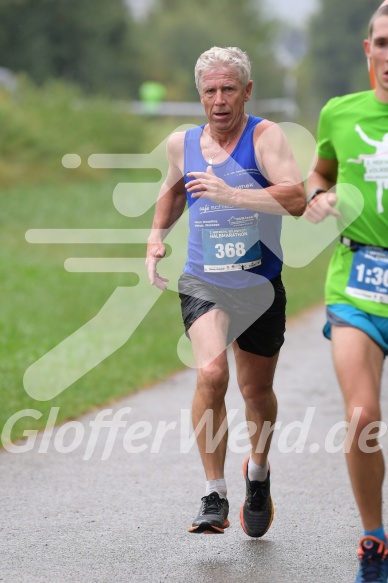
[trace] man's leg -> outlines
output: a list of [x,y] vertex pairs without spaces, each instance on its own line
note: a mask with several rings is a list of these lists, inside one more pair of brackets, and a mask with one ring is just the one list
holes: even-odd
[[[344,397],[347,422],[351,420],[355,408],[361,406],[362,410],[355,435],[346,458],[351,482],[354,494],[365,530],[374,530],[382,525],[382,487],[384,475],[384,461],[381,449],[374,452],[362,451],[359,446],[359,438],[363,429],[373,422],[380,421],[381,417],[380,408],[380,387],[383,361],[384,357],[381,348],[361,330],[351,327],[332,326],[332,349],[334,363],[339,383]],[[370,439],[367,443],[368,448],[376,447],[377,439]]]
[[[198,431],[197,442],[207,481],[224,478],[224,464],[226,452],[227,437],[225,397],[229,379],[229,371],[226,352],[226,340],[229,318],[224,312],[218,309],[213,309],[196,320],[190,328],[189,333],[197,368],[197,384],[192,406],[192,417],[194,429]],[[219,430],[224,434],[217,447],[213,447],[213,439]],[[213,426],[213,430],[211,434],[205,428]]]
[[[263,465],[266,463],[268,454],[270,447],[273,431],[267,432],[268,436],[265,440],[266,430],[262,431],[265,421],[268,428],[275,423],[277,414],[277,401],[276,396],[273,390],[273,380],[279,353],[271,357],[266,357],[254,354],[241,350],[235,341],[233,345],[236,362],[238,383],[245,402],[246,412],[246,418],[248,422],[252,422],[252,426],[257,428],[255,432],[250,435],[252,447],[252,452],[251,456],[254,462],[258,465]],[[259,444],[260,436],[262,439]]]
[[[374,436],[379,428],[368,429],[369,424],[380,421],[380,392],[383,357],[383,351],[368,335],[359,329],[352,327],[331,326],[333,358],[338,380],[343,394],[346,412],[346,420],[350,422],[356,407],[362,408],[352,443],[345,442],[347,465],[354,494],[365,532],[360,541],[358,552],[360,566],[355,581],[357,583],[368,581],[387,583],[386,539],[382,522],[382,488],[384,476],[384,462],[381,450],[370,452],[365,448],[375,448],[379,442]],[[365,438],[360,441],[362,430],[366,431]],[[365,440],[368,435],[372,435],[372,439]]]
[[214,309],[200,317],[190,326],[189,333],[197,367],[197,384],[192,406],[192,419],[200,455],[205,472],[207,489],[206,495],[202,500],[202,505],[198,516],[190,527],[189,532],[222,532],[229,524],[227,519],[228,505],[226,498],[226,485],[224,479],[224,467],[228,435],[225,399],[229,378],[229,371],[226,350],[226,342],[229,319],[226,313],[218,309]]
[[[274,511],[272,500],[270,494],[270,477],[267,465],[267,458],[270,447],[274,425],[277,414],[277,400],[273,388],[273,380],[279,353],[271,357],[265,357],[241,350],[235,341],[234,348],[237,370],[238,383],[245,402],[247,423],[249,423],[249,430],[252,449],[251,457],[245,460],[243,471],[246,482],[246,498],[240,513],[241,524],[247,535],[254,537],[261,537],[266,533],[272,522]],[[253,476],[250,468],[254,464],[257,477]]]

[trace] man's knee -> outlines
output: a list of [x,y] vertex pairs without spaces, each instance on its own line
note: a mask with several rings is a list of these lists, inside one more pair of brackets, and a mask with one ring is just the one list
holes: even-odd
[[266,384],[262,383],[258,384],[247,384],[239,388],[244,399],[246,406],[252,409],[259,411],[265,409],[268,405],[268,403],[275,399],[272,382]]
[[226,366],[215,362],[213,362],[198,371],[198,389],[203,395],[208,402],[215,402],[218,400],[223,400],[228,386],[229,378],[229,371]]
[[361,437],[371,440],[375,440],[378,436],[380,425],[380,421],[381,417],[380,413],[380,409],[378,405],[374,406],[354,407],[349,406],[347,409],[347,420],[349,424],[348,431],[353,435],[357,443]]

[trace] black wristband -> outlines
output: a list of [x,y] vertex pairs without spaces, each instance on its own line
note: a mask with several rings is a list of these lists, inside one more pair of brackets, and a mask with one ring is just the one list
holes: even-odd
[[313,192],[308,198],[307,201],[307,205],[317,196],[322,193],[328,192],[327,191],[321,188],[316,188]]

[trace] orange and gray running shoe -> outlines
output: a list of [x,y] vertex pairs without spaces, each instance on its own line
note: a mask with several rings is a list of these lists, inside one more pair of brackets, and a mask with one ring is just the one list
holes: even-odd
[[219,534],[224,534],[224,529],[230,526],[229,519],[228,521],[229,505],[227,499],[221,498],[217,492],[213,492],[208,495],[201,498],[201,506],[198,515],[188,530],[192,533]]
[[262,537],[268,530],[272,522],[274,514],[274,508],[270,493],[270,471],[268,470],[267,478],[263,481],[250,481],[248,477],[248,467],[249,457],[244,461],[243,468],[243,474],[246,481],[246,498],[244,503],[241,508],[240,515],[240,519],[241,525],[246,534],[251,537]]

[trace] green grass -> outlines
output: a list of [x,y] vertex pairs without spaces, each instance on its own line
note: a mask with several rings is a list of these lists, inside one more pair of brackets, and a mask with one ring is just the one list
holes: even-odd
[[[64,261],[70,257],[141,257],[144,261],[145,245],[73,245],[56,244],[34,245],[26,242],[25,232],[30,229],[149,229],[152,220],[153,208],[138,218],[128,218],[118,213],[112,202],[112,192],[117,182],[155,180],[155,176],[143,170],[104,171],[91,169],[85,161],[90,154],[101,152],[136,153],[150,152],[183,121],[170,119],[155,124],[153,120],[135,119],[98,98],[86,100],[77,90],[55,83],[38,90],[24,79],[18,100],[0,92],[0,120],[3,138],[0,144],[0,205],[0,259],[1,263],[0,364],[0,430],[13,414],[24,409],[35,409],[41,413],[41,419],[23,418],[14,425],[12,439],[21,438],[24,430],[44,427],[51,407],[59,407],[58,423],[103,406],[166,377],[184,367],[177,353],[177,344],[183,332],[178,296],[173,290],[163,293],[127,342],[59,395],[48,401],[36,400],[29,396],[23,386],[23,376],[27,368],[95,316],[118,286],[127,287],[137,283],[130,273],[69,273],[64,268]],[[329,249],[303,269],[284,268],[284,280],[287,288],[289,316],[322,300],[324,276],[329,254]],[[62,155],[69,152],[79,153],[84,163],[75,170],[67,170],[61,166]]]
[[282,279],[287,291],[287,316],[293,316],[310,307],[323,303],[323,298],[324,282],[328,263],[333,251],[335,242],[327,248],[307,266],[299,268],[293,268],[286,266],[283,267],[283,275]]
[[[98,185],[85,182],[71,185],[26,187],[10,189],[1,193],[3,212],[1,216],[1,253],[2,273],[6,275],[1,286],[1,301],[3,308],[0,318],[2,362],[0,396],[1,400],[0,427],[16,411],[27,408],[36,409],[43,413],[42,421],[36,422],[28,421],[30,428],[40,426],[51,406],[60,406],[58,421],[76,416],[85,411],[116,399],[148,384],[162,379],[182,366],[176,352],[177,341],[182,332],[178,306],[174,292],[163,294],[136,332],[124,346],[56,398],[47,402],[30,399],[23,387],[23,375],[26,368],[97,314],[116,287],[133,285],[133,278],[130,274],[68,273],[62,265],[67,257],[123,257],[144,255],[145,246],[113,245],[33,245],[26,242],[24,235],[28,228],[127,228],[133,226],[133,221],[117,214],[112,203],[112,189],[118,178],[101,181]],[[150,212],[141,222],[138,226],[145,227],[152,217]],[[19,435],[22,428],[22,421],[15,428],[15,435]]]
[[[36,88],[26,77],[20,77],[17,96],[6,93],[0,86],[0,123],[2,138],[0,142],[0,183],[3,187],[23,183],[28,184],[40,182],[60,183],[82,179],[95,180],[108,175],[107,171],[100,170],[98,173],[89,167],[87,161],[90,154],[99,153],[125,153],[148,152],[158,145],[179,123],[170,119],[155,124],[153,120],[134,116],[117,104],[99,96],[85,98],[77,87],[68,85],[58,81],[47,82],[42,88]],[[77,154],[82,160],[81,166],[75,170],[68,170],[61,165],[62,156],[69,153]]]
[[[165,377],[184,366],[177,355],[177,343],[183,332],[177,293],[170,291],[163,294],[127,343],[57,397],[49,401],[37,401],[28,396],[23,386],[23,375],[27,367],[96,315],[117,286],[129,286],[134,284],[130,274],[69,273],[62,267],[66,257],[115,257],[144,256],[144,246],[116,245],[33,245],[26,242],[24,234],[30,228],[124,228],[149,226],[154,209],[139,219],[129,219],[118,214],[112,203],[112,191],[118,176],[98,182],[13,188],[2,192],[1,241],[2,273],[7,274],[1,286],[1,304],[8,309],[2,309],[0,318],[2,365],[0,394],[1,402],[0,427],[14,412],[29,408],[39,410],[43,414],[40,420],[23,419],[14,426],[14,437],[19,437],[27,424],[28,428],[39,428],[46,422],[50,407],[60,407],[58,421],[76,417],[86,411],[102,406]],[[324,274],[328,256],[327,251],[304,269],[284,268],[284,279],[288,294],[288,316],[321,300]]]

